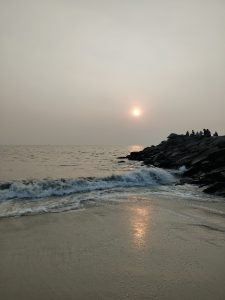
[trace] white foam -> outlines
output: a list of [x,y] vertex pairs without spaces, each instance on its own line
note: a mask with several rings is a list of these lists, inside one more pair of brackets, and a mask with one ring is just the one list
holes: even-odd
[[133,172],[129,172],[119,175],[113,175],[106,177],[100,177],[72,179],[64,179],[50,180],[48,179],[28,181],[15,181],[10,183],[8,188],[0,189],[0,200],[5,201],[9,199],[31,199],[44,198],[54,196],[60,196],[69,195],[74,193],[89,192],[97,190],[104,190],[106,189],[136,187],[164,185],[170,185],[176,182],[175,177],[169,171],[158,168],[148,168],[146,167]]

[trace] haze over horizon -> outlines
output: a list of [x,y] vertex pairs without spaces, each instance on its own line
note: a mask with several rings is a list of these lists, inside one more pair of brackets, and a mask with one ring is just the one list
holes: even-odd
[[[225,14],[225,1],[217,0],[160,0],[156,1],[134,0],[115,1],[99,0],[76,1],[42,0],[8,0],[0,2],[0,144],[134,144],[154,144],[159,142],[172,132],[185,133],[186,130],[208,128],[221,134],[225,134]],[[136,118],[129,113],[133,107],[140,108],[142,114]]]

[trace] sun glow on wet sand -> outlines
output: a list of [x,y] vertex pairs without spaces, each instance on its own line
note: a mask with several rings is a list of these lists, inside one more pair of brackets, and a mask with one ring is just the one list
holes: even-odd
[[132,236],[133,242],[135,246],[136,247],[140,249],[141,248],[145,247],[146,241],[147,243],[147,239],[146,235],[150,230],[150,206],[135,206],[130,208],[131,215],[130,222],[131,220]]

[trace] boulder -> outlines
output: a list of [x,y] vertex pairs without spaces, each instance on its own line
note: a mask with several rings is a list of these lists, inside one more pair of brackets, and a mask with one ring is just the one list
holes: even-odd
[[168,136],[167,141],[162,141],[159,145],[155,146],[147,147],[141,151],[137,152],[131,152],[127,157],[128,159],[133,160],[142,161],[146,165],[151,165],[163,168],[176,169],[182,166],[186,166],[187,170],[183,175],[182,183],[186,182],[199,185],[200,186],[205,186],[205,192],[225,196],[225,136],[210,136],[194,135],[190,136],[186,135],[180,135],[173,133]]

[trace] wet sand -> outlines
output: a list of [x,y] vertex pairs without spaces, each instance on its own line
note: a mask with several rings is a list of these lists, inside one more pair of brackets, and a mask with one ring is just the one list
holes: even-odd
[[220,299],[225,299],[225,219],[223,214],[213,213],[201,208],[195,207],[184,201],[166,200],[147,200],[130,201],[132,203],[106,204],[79,211],[0,220],[0,300],[27,300],[40,299],[44,300],[96,299]]

